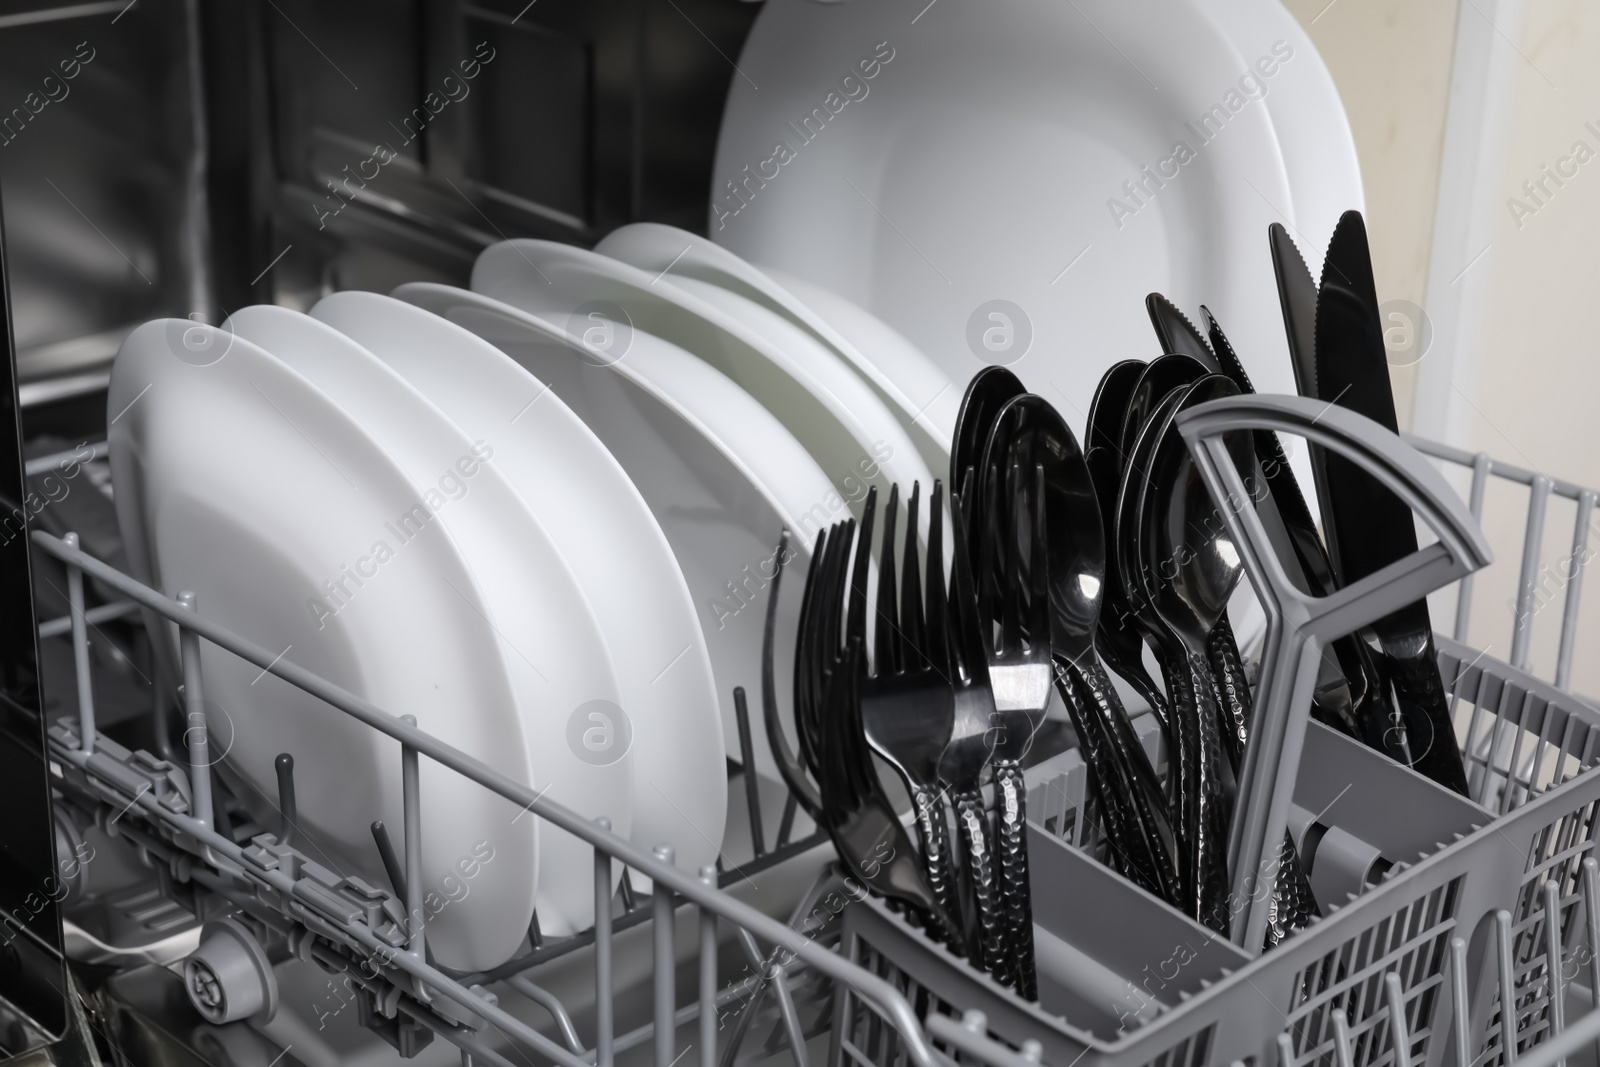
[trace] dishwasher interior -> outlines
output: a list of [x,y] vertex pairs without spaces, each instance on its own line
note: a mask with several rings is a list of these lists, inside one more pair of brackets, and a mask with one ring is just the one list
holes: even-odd
[[[350,984],[312,962],[294,963],[300,988],[283,990],[286,1030],[271,1039],[240,1025],[214,1026],[195,1012],[167,963],[193,949],[200,921],[128,843],[51,818],[42,727],[78,703],[72,642],[33,633],[36,623],[70,617],[72,581],[56,559],[27,548],[19,520],[51,533],[76,532],[87,554],[124,568],[104,452],[108,368],[124,336],[142,321],[168,315],[216,325],[245,304],[276,303],[303,309],[336,289],[388,290],[408,280],[465,285],[476,253],[509,235],[590,245],[619,224],[649,219],[704,233],[716,136],[733,62],[760,5],[729,0],[597,0],[360,2],[121,0],[12,6],[0,15],[0,82],[10,109],[0,121],[0,179],[13,375],[6,416],[21,442],[21,459],[7,446],[1,490],[12,518],[0,547],[5,593],[5,832],[0,834],[0,901],[10,930],[0,963],[0,998],[7,1002],[0,1051],[68,1062],[265,1064],[458,1060],[466,1052],[366,1014]],[[99,728],[127,748],[170,755],[183,743],[176,684],[152,652],[143,621],[101,583],[86,583],[91,682]],[[648,997],[648,891],[635,896],[626,882],[618,936],[618,1021],[627,1029]],[[525,951],[546,949],[540,983],[559,992],[560,1018],[540,1020],[557,1037],[585,1019],[580,944],[542,946],[536,929]],[[754,856],[747,818],[724,846],[743,877],[809,853],[808,874],[818,867],[817,838],[796,830],[789,845]],[[769,913],[793,906],[785,879],[763,879],[750,893]],[[766,797],[772,843],[784,798]],[[730,941],[724,977],[748,966]],[[745,1041],[745,1058],[761,1055],[766,1032]],[[617,1057],[647,1055],[650,1043],[634,1039]],[[770,1002],[757,1023],[771,1031],[778,1011]]]
[[[159,528],[138,507],[156,511],[191,489],[189,474],[210,476],[210,492],[262,488],[238,469],[253,463],[254,478],[316,469],[326,480],[296,495],[261,493],[276,510],[306,504],[305,529],[336,527],[335,508],[315,510],[345,487],[302,454],[305,466],[284,457],[303,443],[317,448],[264,391],[258,421],[235,425],[194,399],[226,393],[158,392],[120,424],[144,393],[122,372],[142,352],[209,367],[221,356],[206,347],[248,308],[279,316],[314,318],[313,304],[383,299],[397,287],[435,293],[477,281],[480,254],[494,246],[535,293],[559,288],[518,248],[561,257],[604,259],[617,247],[603,244],[630,222],[680,228],[651,268],[628,263],[634,290],[664,295],[677,281],[651,289],[679,261],[678,242],[707,237],[743,190],[752,194],[797,153],[782,142],[740,179],[717,182],[716,150],[741,123],[752,145],[782,118],[790,99],[754,65],[761,54],[826,70],[839,91],[825,88],[810,114],[773,135],[807,144],[896,54],[889,39],[867,54],[848,41],[851,71],[819,60],[821,45],[785,52],[793,27],[836,15],[900,18],[890,0],[350,0],[337,6],[307,0],[111,0],[0,8],[0,208],[11,387],[0,406],[8,442],[0,461],[0,1055],[24,1062],[377,1067],[401,1062],[504,1066],[749,1067],[770,1062],[874,1067],[1205,1067],[1212,1062],[1265,1066],[1590,1062],[1588,1042],[1600,1033],[1600,709],[1567,686],[1581,645],[1576,638],[1581,581],[1566,583],[1562,612],[1545,612],[1541,629],[1561,628],[1553,680],[1544,680],[1529,656],[1534,613],[1556,594],[1537,580],[1545,547],[1545,517],[1552,503],[1576,515],[1568,562],[1590,557],[1595,490],[1419,437],[1403,436],[1337,397],[1294,396],[1274,364],[1258,395],[1240,370],[1244,386],[1183,412],[1169,406],[1159,437],[1139,432],[1145,458],[1177,456],[1171,483],[1188,487],[1161,506],[1203,532],[1235,581],[1248,569],[1249,585],[1228,586],[1257,608],[1252,635],[1208,628],[1205,640],[1234,646],[1220,667],[1199,663],[1192,674],[1226,673],[1240,727],[1232,788],[1256,790],[1248,809],[1261,817],[1219,851],[1222,835],[1206,833],[1207,851],[1221,862],[1206,892],[1233,913],[1203,921],[1128,876],[1126,857],[1115,857],[1114,792],[1098,780],[1089,734],[1061,675],[1079,665],[1042,653],[1025,666],[1032,683],[1043,682],[1025,750],[984,783],[975,770],[952,810],[967,812],[961,867],[939,882],[953,892],[976,899],[988,885],[983,829],[989,807],[1009,820],[1008,935],[1027,951],[978,948],[976,925],[965,945],[946,927],[945,939],[874,877],[919,861],[856,847],[844,823],[868,810],[860,798],[846,811],[826,797],[863,789],[876,806],[854,826],[879,834],[877,845],[902,841],[922,862],[940,859],[931,818],[920,848],[902,832],[943,801],[876,769],[859,697],[833,680],[858,680],[867,670],[861,653],[850,673],[812,658],[813,705],[825,698],[833,734],[854,745],[835,761],[817,758],[819,730],[807,750],[801,726],[801,656],[778,606],[778,584],[792,602],[817,588],[803,565],[782,574],[788,537],[823,556],[820,519],[816,531],[799,518],[846,507],[819,464],[811,486],[756,519],[741,515],[743,542],[707,537],[694,547],[716,559],[700,567],[720,584],[728,559],[746,564],[738,578],[764,590],[765,606],[744,616],[739,662],[747,671],[696,691],[694,710],[717,713],[722,748],[662,717],[657,724],[656,765],[704,758],[683,776],[726,805],[726,832],[643,841],[558,791],[553,799],[533,789],[532,774],[501,773],[490,766],[502,734],[478,748],[377,704],[421,693],[435,697],[402,656],[371,676],[402,681],[376,696],[336,671],[307,669],[303,656],[240,636],[279,605],[273,596],[289,587],[265,564],[239,585],[189,585],[168,571],[169,589],[140,555],[161,528],[169,556],[234,558],[213,544],[259,546],[267,541],[241,519],[231,527],[170,507]],[[990,77],[990,52],[972,35],[1042,44],[1031,59],[1039,68],[1091,76],[1099,67],[1062,61],[1055,48],[1083,44],[1123,79],[1109,97],[1097,82],[1086,95],[1085,121],[1104,130],[1115,123],[1117,105],[1163,94],[1109,35],[1091,37],[1075,21],[1053,42],[1024,18],[988,22],[986,8],[941,6],[922,27],[937,45],[920,56],[906,48],[894,76],[904,83],[874,82],[878,111],[851,111],[882,125],[805,148],[814,173],[824,174],[849,211],[818,209],[795,178],[764,195],[767,205],[793,194],[785,243],[808,254],[825,252],[840,266],[830,298],[867,305],[900,268],[943,273],[827,153],[844,153],[866,171],[878,165],[864,146],[909,145],[942,164],[918,168],[917,175],[955,176],[947,194],[924,196],[922,220],[933,235],[993,229],[996,253],[967,257],[983,287],[1024,261],[1008,245],[1005,209],[973,197],[973,175],[1013,165],[1006,153],[975,160],[963,139],[943,157],[921,142],[931,130],[986,138],[1012,111],[1034,105],[1017,89],[998,85],[987,120],[945,114]],[[1227,435],[1245,434],[1261,449],[1274,433],[1343,453],[1390,489],[1436,538],[1421,546],[1403,518],[1374,520],[1366,532],[1411,537],[1387,570],[1342,585],[1318,576],[1324,595],[1307,596],[1291,577],[1258,563],[1315,547],[1320,535],[1307,515],[1295,520],[1309,535],[1285,550],[1289,519],[1267,529],[1239,499],[1261,500],[1228,458]],[[942,396],[958,432],[957,395],[969,398],[1010,360],[1023,358],[1034,334],[1026,312],[1005,300],[986,299],[961,331],[930,333],[919,343],[947,345],[944,385],[891,414],[855,373],[877,373],[862,348],[886,359],[914,346],[857,308],[858,322],[877,323],[861,346],[841,335],[827,344],[861,358],[828,382],[808,377],[804,389],[770,391],[771,382],[800,382],[789,372],[734,381],[695,412],[734,411],[727,424],[752,423],[789,404],[781,434],[745,437],[718,455],[728,469],[782,445],[790,427],[819,412],[805,446],[819,458],[857,458],[837,450],[835,408],[809,405],[833,386],[882,407],[882,426],[912,429]],[[1347,641],[1357,668],[1363,629],[1416,605],[1433,592],[1453,590],[1455,627],[1445,633],[1444,611],[1417,633],[1404,661],[1412,665],[1440,730],[1455,730],[1460,783],[1448,787],[1417,772],[1432,743],[1411,751],[1401,720],[1367,718],[1381,737],[1311,719],[1329,661],[1320,642]],[[508,822],[559,829],[576,848],[545,869],[563,894],[554,918],[529,890],[530,879],[506,860],[483,882],[472,882],[494,850],[440,858],[445,876],[423,878],[425,813],[435,828],[462,809],[439,793],[443,774],[486,805],[506,803]],[[1495,509],[1507,484],[1527,489],[1516,622],[1509,658],[1468,640],[1472,574],[1490,563],[1483,536],[1486,486]],[[203,425],[202,437],[183,437],[163,458],[213,462],[184,468],[167,485],[180,491],[137,505],[120,525],[114,500],[108,435],[118,441],[117,463],[141,447],[132,424],[188,430]],[[1186,773],[1169,760],[1160,695],[1114,722],[1118,760],[1127,763],[1125,786],[1154,796]],[[456,969],[438,932],[483,906],[457,902],[496,879],[517,880],[532,917],[497,923],[490,944]],[[1141,259],[1132,240],[1116,249],[1131,273],[1117,283],[1140,287],[1165,258],[1186,258],[1197,284],[1227,291],[1211,268],[1250,263],[1264,281],[1270,263],[1259,243],[1254,254],[1223,254],[1194,238],[1204,227],[1174,225],[1171,247]],[[1297,143],[1341,152],[1359,201],[1353,145],[1271,109],[1291,104],[1289,79],[1274,82],[1272,103],[1242,117],[1222,145],[1184,173],[1223,172],[1227,147],[1259,132],[1303,135]],[[1184,27],[1202,27],[1201,9],[1240,12],[1256,0],[1162,0],[1148,8],[1097,0],[1096,15],[1126,17],[1142,45],[1151,12],[1174,16],[1162,30],[1173,54],[1198,53]],[[1177,180],[1178,151],[1140,179],[1147,194],[1177,182],[1146,216],[1144,240],[1164,211],[1186,206],[1221,231],[1220,193],[1196,178]],[[1092,270],[1090,259],[1070,283],[1054,288],[1091,249],[1066,253],[1033,283],[1045,294],[1036,309],[1080,327]],[[208,699],[283,712],[293,727],[229,762],[231,717]],[[851,489],[849,505],[866,498],[859,528],[843,517],[831,530],[860,531],[850,585],[850,642],[864,642],[872,499]],[[694,516],[679,531],[735,525],[732,494],[671,488],[649,500]],[[1290,936],[1263,940],[1252,925],[1265,926],[1281,898],[1274,884],[1303,858],[1310,906]],[[659,432],[644,409],[596,402],[571,422],[585,433],[611,418],[646,427],[632,453],[673,453],[681,440]],[[336,744],[304,739],[315,751],[292,751],[322,718],[289,719],[303,705],[357,730],[372,757],[366,765],[346,765]],[[603,486],[575,475],[552,511],[577,516],[565,544],[588,547]],[[485,610],[431,618],[434,639],[485,650],[503,638]],[[579,390],[523,363],[516,380],[478,378],[476,397],[539,389],[511,422],[547,390],[564,404]],[[477,543],[481,562],[499,568],[533,555],[537,522]],[[1235,336],[1275,332],[1282,289],[1240,284],[1250,303]],[[1337,203],[1335,240],[1361,255],[1347,263],[1357,275],[1371,268],[1361,214]],[[737,359],[695,333],[679,363],[655,363],[685,380],[718,357],[726,371]],[[636,613],[650,636],[680,634],[707,587],[684,585],[682,615]],[[898,436],[902,457],[878,453],[883,465],[848,468],[897,484],[883,487],[892,517],[898,486],[915,478],[883,475],[893,457],[903,472],[924,437]],[[989,690],[995,638],[974,621],[964,634],[979,666],[968,688]],[[933,487],[930,512],[940,517],[939,481],[962,436],[926,434],[936,447],[922,486]],[[279,382],[304,379],[320,390],[330,379],[312,379],[330,350],[290,345],[304,363],[282,359]],[[1305,56],[1290,73],[1325,76],[1309,39],[1275,0],[1256,3],[1256,11],[1286,20]],[[264,358],[202,373],[241,391],[278,357],[261,341]],[[1131,553],[1150,564],[1185,566],[1188,544],[1143,538]],[[317,815],[337,813],[350,874],[319,851]],[[1137,351],[1116,332],[1081,345],[1042,347],[1055,358]],[[649,353],[589,361],[597,379],[631,381]],[[896,326],[933,324],[965,306],[953,296],[907,310]],[[1119,305],[1114,326],[1131,323],[1146,346],[1144,310],[1161,331],[1161,301]],[[1120,480],[1119,511],[1129,504],[1142,527],[1157,511],[1144,506],[1130,458]],[[436,394],[391,417],[385,448],[405,441]],[[781,742],[778,689],[795,690],[793,733],[806,767]],[[1374,381],[1383,381],[1391,354],[1375,326],[1361,335]],[[411,463],[393,482],[421,493],[436,455],[407,451]],[[1211,341],[1194,336],[1195,365],[1233,349],[1202,305]],[[648,807],[633,793],[633,764],[585,781],[627,782],[606,801]],[[1081,199],[1096,226],[1121,228],[1128,205]],[[563,627],[536,631],[543,646],[582,622],[549,606],[542,596],[524,596]],[[915,595],[916,489],[909,495],[905,593]],[[493,720],[502,732],[538,719],[541,727],[561,726],[544,704],[515,705],[522,721]],[[654,571],[689,570],[684,542],[661,540]],[[479,303],[483,322],[537,322],[527,308]],[[862,219],[875,219],[905,247],[886,257],[871,234],[852,232]],[[431,381],[453,386],[454,364],[439,364],[444,349],[408,336],[401,343],[426,352],[440,376]],[[1265,81],[1234,73],[1235,44],[1217,52],[1230,81],[1265,96]],[[499,584],[497,605],[513,603],[533,581],[531,566]],[[565,722],[565,744],[588,767],[579,705]],[[909,76],[944,76],[952,64],[966,65],[947,99]],[[404,505],[397,496],[358,514],[363,534]],[[397,623],[371,643],[410,652],[420,647]],[[1099,610],[1103,571],[1076,575],[1076,589]],[[1030,561],[1045,556],[1044,506],[1034,504]],[[573,337],[578,305],[551,347],[587,360]],[[585,577],[619,571],[617,553],[595,549]],[[843,601],[845,548],[831,532],[834,590]],[[1261,192],[1232,191],[1253,220],[1272,206]],[[1061,378],[1087,400],[1088,364],[1064,366]],[[523,739],[529,755],[541,745],[565,760],[558,730]],[[1060,456],[1073,433],[1038,430],[1029,448],[1056,447]],[[387,621],[402,614],[418,585],[373,609]],[[435,320],[403,317],[392,300],[387,327],[420,331]],[[937,596],[954,628],[957,598],[981,602],[970,587]],[[460,659],[460,675],[475,681],[496,669],[485,659]],[[598,677],[602,658],[563,661],[567,674]],[[356,406],[364,382],[321,400],[331,407]],[[322,787],[360,781],[347,810]],[[634,467],[620,478],[644,507],[645,478]],[[967,731],[975,751],[997,728],[994,716]],[[1049,597],[1037,588],[1006,603],[1042,610]],[[1032,17],[1068,18],[1059,5],[1030,0]],[[1011,395],[1006,410],[1050,406],[1037,395]],[[748,250],[774,286],[787,269]],[[1289,180],[1276,141],[1260,141],[1271,164]],[[728,583],[734,613],[760,601]],[[1340,106],[1330,77],[1317,98],[1335,115]],[[1211,100],[1206,64],[1189,87]],[[1360,324],[1377,323],[1376,293],[1363,306]],[[702,243],[742,264],[737,244]],[[902,3],[910,25],[935,7]],[[654,686],[645,656],[635,656],[634,675]],[[1264,79],[1283,64],[1261,54],[1256,69]],[[400,394],[373,389],[370,413]],[[1200,121],[1234,122],[1220,103]],[[928,560],[942,560],[930,516]],[[1008,570],[1020,571],[1018,543],[1005,552]],[[954,704],[956,681],[930,685]],[[473,835],[428,832],[427,845]],[[178,590],[199,588],[212,602],[197,604]],[[753,773],[771,750],[774,777]],[[994,547],[992,530],[975,537],[981,553]],[[118,466],[117,484],[148,467]],[[531,838],[527,825],[506,832],[505,841]],[[1270,53],[1285,62],[1296,54],[1286,43]],[[484,689],[455,689],[469,706]],[[1214,507],[1218,525],[1188,509]],[[212,589],[247,589],[250,595],[212,596]],[[723,313],[707,302],[696,323]],[[830,299],[820,281],[806,300]],[[1049,137],[1035,138],[1047,154],[1059,149]],[[752,115],[740,116],[758,94],[765,99]],[[962,524],[953,519],[951,542],[961,544]],[[1037,970],[1037,989],[1015,979]],[[1228,87],[1221,99],[1252,105]],[[274,487],[304,489],[286,474]],[[636,601],[612,596],[631,616]],[[489,301],[485,287],[461,298]],[[911,99],[929,111],[914,122]],[[1055,180],[1049,166],[1029,179]],[[639,336],[666,343],[641,324]],[[739,66],[755,71],[766,93]]]

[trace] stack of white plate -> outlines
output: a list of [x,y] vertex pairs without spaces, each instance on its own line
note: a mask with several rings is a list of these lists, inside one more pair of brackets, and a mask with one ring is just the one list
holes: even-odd
[[1331,77],[1307,35],[1278,0],[843,0],[767,0],[737,60],[714,162],[708,230],[716,242],[769,272],[848,296],[907,337],[959,383],[989,363],[1004,363],[1080,430],[1100,374],[1118,359],[1159,355],[1141,300],[1159,290],[1192,314],[1204,302],[1216,313],[1260,391],[1294,392],[1267,240],[1268,224],[1283,223],[1305,251],[1324,248],[1342,211],[1363,208],[1363,192],[1351,130]]
[[[869,492],[942,478],[964,382],[986,362],[1008,362],[1077,423],[1105,364],[1153,349],[1141,299],[1150,290],[1216,307],[1261,389],[1289,389],[1263,233],[1276,217],[1318,247],[1340,210],[1361,204],[1347,126],[1315,50],[1273,0],[999,0],[1000,7],[920,0],[768,0],[739,64],[762,92],[735,78],[716,167],[745,193],[713,208],[713,241],[653,223],[622,227],[591,252],[543,241],[507,240],[480,255],[468,290],[418,282],[383,295],[339,292],[309,310],[248,307],[218,329],[181,320],[152,321],[129,336],[114,366],[108,410],[117,506],[133,574],[169,595],[194,591],[199,612],[438,737],[645,847],[667,844],[691,872],[718,859],[727,817],[726,758],[741,758],[733,691],[750,693],[756,769],[775,777],[763,723],[762,639],[773,618],[779,721],[791,722],[789,684],[800,593],[817,531],[859,513]],[[384,884],[371,822],[402,826],[399,746],[257,669],[215,649],[203,656],[204,696],[218,767],[261,827],[277,826],[275,756],[293,753],[303,846],[329,869]],[[423,869],[434,959],[450,968],[485,969],[511,956],[535,918],[545,934],[571,934],[592,922],[591,853],[574,838],[423,760]],[[1227,127],[1104,235],[1090,228],[1123,175],[1161,160],[1216,97]],[[1268,87],[1259,101],[1227,95],[1249,84]],[[997,328],[1019,348],[986,348]],[[176,660],[170,632],[157,654]]]
[[[763,641],[770,606],[775,612],[779,713],[789,722],[790,674],[800,590],[817,530],[858,513],[870,490],[930,483],[944,472],[959,387],[889,328],[841,299],[817,292],[809,303],[723,249],[681,230],[640,224],[613,233],[600,254],[542,241],[506,241],[480,256],[471,291],[419,282],[388,296],[353,291],[329,296],[305,313],[271,305],[241,309],[218,329],[177,319],[150,322],[130,335],[115,365],[108,408],[117,504],[134,574],[166,593],[195,592],[198,611],[423,729],[646,847],[669,843],[681,868],[694,871],[718,859],[727,817],[726,756],[740,753],[732,693],[750,693],[757,769],[776,778],[761,715]],[[204,695],[219,769],[262,827],[277,826],[275,757],[293,754],[304,847],[329,869],[385,884],[370,823],[402,826],[398,746],[260,670],[213,649],[203,657]],[[591,853],[579,841],[423,760],[423,861],[433,956],[448,967],[485,968],[508,958],[535,917],[544,934],[571,934],[592,922]],[[770,597],[780,562],[791,573],[777,604]]]

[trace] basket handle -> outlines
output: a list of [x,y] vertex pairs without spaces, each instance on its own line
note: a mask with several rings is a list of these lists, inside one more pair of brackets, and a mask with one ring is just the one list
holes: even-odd
[[[1264,844],[1283,839],[1322,651],[1329,642],[1357,630],[1487,565],[1493,556],[1477,522],[1440,472],[1409,444],[1374,421],[1336,405],[1297,396],[1246,394],[1205,403],[1178,415],[1176,423],[1227,526],[1269,620],[1254,725],[1240,775],[1238,799],[1229,842],[1231,938],[1246,952],[1258,953],[1263,942],[1274,881],[1263,865],[1278,853]],[[1271,544],[1258,513],[1244,504],[1252,499],[1225,445],[1224,433],[1266,430],[1298,436],[1349,459],[1402,499],[1436,534],[1438,541],[1326,596],[1311,596],[1295,587]]]

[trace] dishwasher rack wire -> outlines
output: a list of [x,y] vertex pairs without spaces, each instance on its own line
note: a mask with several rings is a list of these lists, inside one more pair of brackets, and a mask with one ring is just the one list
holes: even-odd
[[[1567,570],[1558,577],[1565,585],[1557,658],[1552,681],[1561,690],[1569,686],[1576,639],[1584,569],[1593,554],[1589,544],[1598,491],[1500,461],[1483,452],[1475,453],[1409,434],[1403,439],[1421,452],[1443,462],[1472,470],[1467,504],[1475,520],[1482,519],[1486,487],[1490,477],[1529,487],[1529,495],[1513,620],[1510,664],[1528,671],[1533,620],[1539,606],[1537,601],[1545,583],[1541,578],[1540,557],[1551,496],[1572,500],[1577,507]],[[1472,602],[1473,581],[1471,575],[1460,582],[1453,631],[1456,641],[1466,643]]]
[[[816,922],[788,926],[718,888],[716,867],[702,868],[698,878],[677,870],[665,845],[651,853],[612,833],[606,820],[590,821],[396,717],[203,617],[188,594],[169,598],[81,551],[71,533],[60,539],[34,530],[31,543],[67,566],[79,698],[77,712],[50,725],[47,739],[57,793],[108,832],[125,837],[156,862],[165,893],[195,900],[194,885],[212,893],[248,934],[285,934],[293,954],[345,973],[362,989],[361,1016],[407,1056],[436,1034],[461,1048],[464,1063],[513,1064],[483,1036],[488,1028],[559,1067],[610,1067],[618,1050],[612,999],[613,863],[650,879],[652,904],[636,913],[654,929],[653,1021],[623,1042],[653,1038],[656,1067],[674,1064],[676,1027],[698,1018],[700,1067],[718,1066],[718,1007],[773,986],[797,1062],[804,1064],[804,1041],[786,985],[800,966],[869,1002],[916,1067],[937,1067],[947,1061],[932,1049],[908,1000],[889,984],[842,958],[814,937]],[[202,640],[254,664],[401,743],[404,820],[395,894],[323,868],[270,832],[238,845],[214,826],[211,775],[200,672]],[[592,1047],[583,1048],[562,1005],[530,982],[507,975],[453,976],[427,961],[427,915],[422,894],[419,762],[426,757],[593,845],[596,920],[591,932],[562,942],[562,950],[593,943],[596,1027]],[[90,684],[83,583],[85,574],[178,627],[188,767],[124,747],[97,731]],[[234,952],[221,962],[186,964],[186,979],[197,1007],[218,1023],[250,1015],[269,998],[273,979]],[[681,902],[699,911],[699,956],[696,1000],[682,1011],[676,1006],[674,912]],[[566,1040],[559,1043],[500,1007],[485,983],[500,977],[552,1010]],[[760,973],[723,989],[717,982],[717,923],[729,923]],[[774,947],[763,961],[756,939]]]

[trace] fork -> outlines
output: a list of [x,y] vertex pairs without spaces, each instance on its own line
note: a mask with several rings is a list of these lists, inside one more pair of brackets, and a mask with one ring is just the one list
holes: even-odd
[[[867,743],[894,769],[904,783],[915,810],[924,872],[937,898],[950,915],[959,913],[945,806],[938,781],[938,759],[949,742],[955,708],[943,667],[943,628],[925,620],[917,538],[920,487],[914,482],[908,502],[898,608],[896,603],[895,548],[899,487],[893,485],[884,512],[876,607],[874,662],[862,679],[860,713]],[[942,568],[941,493],[937,484],[932,494],[926,582],[928,605],[945,603]],[[864,626],[865,583],[853,585],[848,634],[860,636]],[[860,544],[870,544],[878,490],[869,490],[861,521]],[[958,937],[949,944],[953,952],[964,955],[965,946]],[[855,578],[865,579],[859,554]]]
[[929,606],[928,618],[944,620],[949,686],[955,706],[950,740],[939,761],[939,779],[952,791],[960,844],[965,857],[971,906],[965,917],[970,958],[997,977],[1007,975],[1005,934],[997,903],[991,839],[980,788],[982,771],[993,755],[997,714],[989,676],[987,649],[976,600],[963,513],[973,513],[958,496],[952,508],[953,553],[948,605]]
[[909,840],[883,792],[862,734],[859,677],[865,671],[863,639],[840,631],[849,549],[856,525],[853,520],[820,532],[803,600],[803,613],[808,622],[796,650],[797,693],[806,698],[796,706],[797,733],[809,740],[801,746],[820,791],[821,821],[848,873],[879,895],[902,906],[940,939],[950,942],[958,939],[957,924],[929,884]]
[[991,760],[996,800],[996,853],[999,867],[1001,900],[1007,923],[1008,963],[1012,982],[1021,996],[1037,998],[1026,844],[1026,788],[1021,763],[1044,719],[1053,684],[1052,653],[1044,499],[1044,469],[1041,463],[1026,469],[1014,459],[1003,487],[997,465],[985,480],[986,512],[995,518],[999,539],[985,536],[979,550],[981,573],[998,575],[998,602],[985,594],[989,583],[980,584],[978,618],[993,638],[987,661],[994,706],[995,745]]

